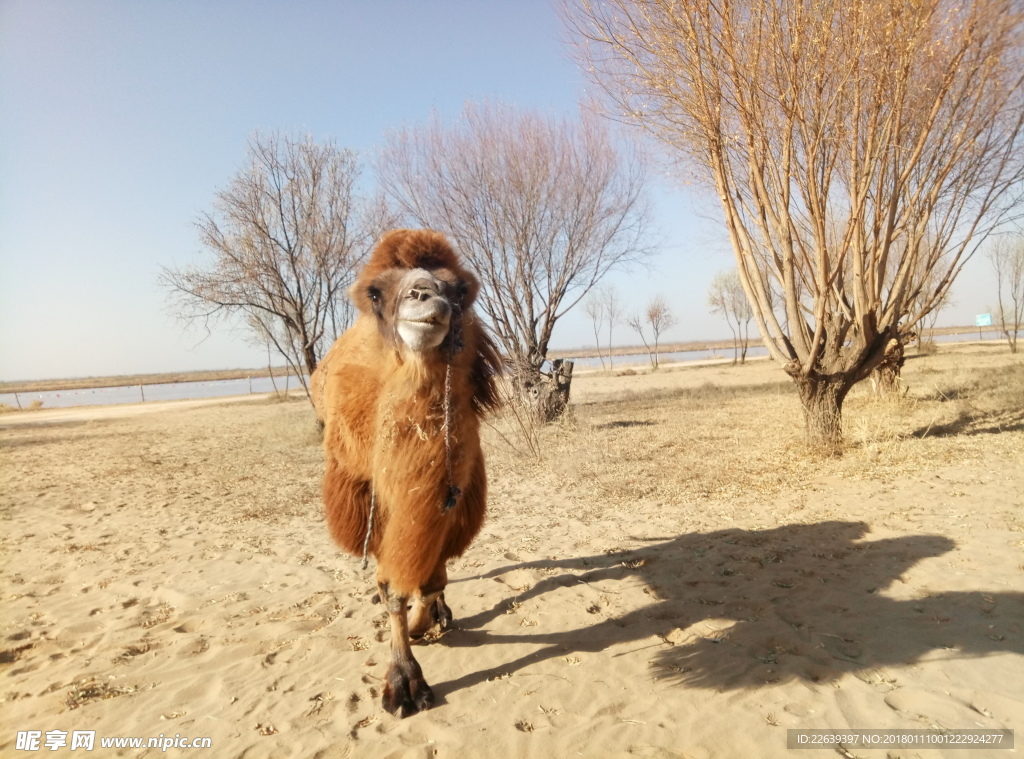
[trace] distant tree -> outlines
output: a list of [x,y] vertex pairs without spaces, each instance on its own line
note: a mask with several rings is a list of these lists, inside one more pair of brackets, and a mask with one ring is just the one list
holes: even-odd
[[733,335],[734,349],[734,363],[744,363],[749,346],[749,325],[754,316],[736,269],[716,273],[709,290],[708,301],[712,313],[723,315]]
[[361,172],[355,152],[337,148],[333,142],[318,144],[309,137],[293,138],[276,133],[255,135],[249,140],[247,165],[215,194],[212,212],[202,214],[196,223],[201,243],[211,258],[203,265],[164,267],[158,281],[168,290],[172,308],[187,321],[207,325],[216,318],[240,316],[258,342],[275,347],[306,387],[306,379],[329,346],[351,321],[352,313],[346,291],[374,238],[389,224],[382,202],[368,203],[357,196],[354,189]]
[[481,307],[513,367],[516,380],[525,393],[537,395],[537,387],[551,382],[540,373],[558,320],[585,297],[611,269],[629,266],[648,255],[649,212],[644,193],[644,171],[637,157],[613,141],[598,117],[584,113],[577,119],[558,119],[500,104],[466,105],[458,122],[446,123],[436,114],[425,127],[401,129],[388,135],[377,163],[378,175],[387,195],[412,222],[442,230],[451,235],[480,276],[482,285]]
[[608,332],[608,356],[609,368],[613,368],[613,329],[622,322],[623,309],[618,291],[614,286],[609,285],[601,288],[600,293],[600,299],[607,324]]
[[996,274],[998,303],[997,316],[1002,332],[1008,341],[1012,354],[1018,351],[1018,335],[1024,325],[1024,237],[1018,235],[1011,238],[1000,238],[990,247],[989,256]]
[[[649,302],[643,315],[635,314],[627,318],[627,325],[639,334],[643,343],[649,354],[653,369],[657,369],[660,365],[659,346],[661,335],[677,323],[676,317],[675,317],[663,296],[659,294]],[[645,324],[651,326],[653,346],[647,342],[645,332]]]
[[592,290],[583,304],[583,310],[590,320],[595,338],[595,344],[602,369],[605,370],[605,363],[600,341],[600,332],[603,325],[604,317],[604,306],[600,298],[600,290]]
[[[883,360],[890,341],[899,338],[919,261],[938,271],[941,294],[988,235],[1002,227],[1017,206],[1024,177],[1024,56],[1020,55],[1024,10],[1019,2],[975,0],[816,2],[809,0],[565,0],[567,24],[577,37],[582,68],[605,94],[610,116],[643,127],[696,172],[718,197],[743,286],[765,347],[793,379],[802,403],[808,442],[826,452],[840,450],[842,406],[848,392]],[[896,276],[886,277],[894,256]]]

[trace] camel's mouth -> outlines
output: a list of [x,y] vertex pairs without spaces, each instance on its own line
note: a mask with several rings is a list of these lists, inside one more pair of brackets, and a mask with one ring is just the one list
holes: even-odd
[[410,318],[401,318],[396,321],[397,332],[407,347],[417,352],[421,352],[435,348],[442,343],[448,332],[449,328],[450,316],[446,313]]
[[449,322],[448,317],[436,316],[428,316],[430,317],[418,318],[404,318],[399,320],[408,323],[436,326],[447,326]]

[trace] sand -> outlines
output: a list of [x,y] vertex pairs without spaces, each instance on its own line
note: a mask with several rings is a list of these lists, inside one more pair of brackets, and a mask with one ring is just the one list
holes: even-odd
[[[0,416],[0,503],[3,513],[2,716],[0,756],[32,756],[15,748],[17,730],[94,730],[99,756],[336,757],[919,757],[1016,756],[1023,750],[786,750],[787,728],[951,728],[1024,729],[1024,410],[985,395],[969,396],[973,372],[1001,366],[1007,377],[1024,376],[1021,360],[989,351],[908,362],[916,405],[893,412],[862,395],[850,400],[845,420],[851,447],[842,460],[819,460],[799,448],[799,408],[780,371],[767,362],[746,367],[717,366],[637,376],[580,376],[573,388],[578,406],[572,422],[545,432],[542,459],[521,458],[492,440],[490,520],[465,556],[452,562],[447,596],[457,628],[414,649],[439,702],[433,710],[401,721],[383,711],[378,699],[388,660],[386,615],[372,603],[373,572],[331,544],[318,509],[322,458],[308,403],[149,404],[148,412],[79,409]],[[100,736],[209,736],[209,749],[100,749]]]

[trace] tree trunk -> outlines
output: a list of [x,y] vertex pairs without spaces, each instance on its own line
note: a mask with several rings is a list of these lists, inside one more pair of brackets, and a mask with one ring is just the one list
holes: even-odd
[[902,338],[892,338],[887,345],[882,362],[872,371],[871,380],[875,395],[882,397],[890,397],[900,395],[904,392],[904,384],[901,377],[901,371],[905,361],[905,342],[909,342],[913,335]]
[[305,366],[306,374],[311,377],[318,364],[318,359],[316,355],[315,345],[309,345],[303,348],[303,359]]
[[837,455],[841,452],[842,436],[842,405],[850,387],[840,380],[819,376],[795,377],[803,410],[807,442],[810,447],[828,455]]
[[521,396],[541,423],[548,423],[559,419],[564,413],[569,401],[574,362],[569,360],[557,359],[552,362],[552,370],[550,374],[538,370],[524,372],[517,380]]

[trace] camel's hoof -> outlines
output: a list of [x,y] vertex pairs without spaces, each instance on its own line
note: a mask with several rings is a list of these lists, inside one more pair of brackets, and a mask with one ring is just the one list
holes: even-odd
[[434,705],[434,693],[423,678],[407,678],[397,672],[393,672],[389,670],[384,688],[382,703],[385,710],[397,717],[403,719],[430,708]]
[[443,594],[437,598],[434,606],[431,610],[431,614],[435,623],[444,631],[451,629],[453,617],[452,612],[445,602]]

